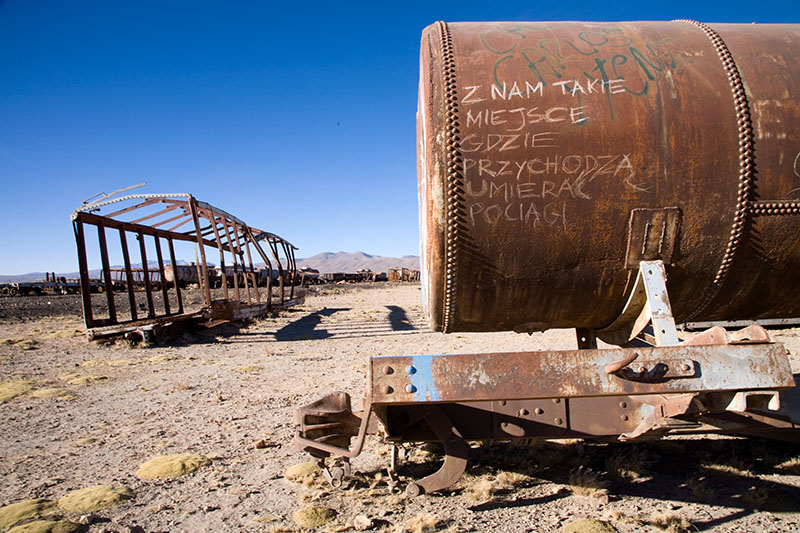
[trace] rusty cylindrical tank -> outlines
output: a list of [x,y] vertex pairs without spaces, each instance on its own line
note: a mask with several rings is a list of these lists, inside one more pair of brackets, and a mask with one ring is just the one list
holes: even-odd
[[166,265],[164,269],[164,278],[169,283],[174,283],[176,279],[180,283],[186,284],[189,283],[198,283],[198,268],[194,265]]
[[665,22],[577,23],[573,22],[436,23],[423,30],[418,117],[418,161],[424,297],[432,329],[447,331],[541,330],[556,327],[604,328],[619,315],[632,288],[640,260],[664,260],[674,316],[677,322],[800,317],[800,100],[800,25],[706,24],[690,21]]

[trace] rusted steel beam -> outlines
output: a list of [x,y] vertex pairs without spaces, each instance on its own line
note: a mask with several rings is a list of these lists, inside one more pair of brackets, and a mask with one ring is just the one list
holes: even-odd
[[104,215],[109,218],[113,218],[126,213],[154,204],[163,202],[161,198],[148,198],[142,202],[114,212]]
[[223,247],[218,229],[219,219],[212,216],[212,225],[216,243],[219,254],[220,268],[221,269],[223,294],[225,300],[229,300],[229,294],[226,276],[226,266]]
[[[197,238],[191,234],[176,233],[172,233],[168,230],[159,229],[155,229],[148,226],[119,221],[90,213],[82,212],[76,212],[75,217],[86,224],[95,225],[102,223],[108,228],[119,229],[123,229],[132,233],[136,233],[141,232],[148,235],[158,236],[188,242],[197,242]],[[213,241],[204,240],[203,244],[207,246],[214,246]]]
[[[230,227],[228,223],[223,220],[223,225],[227,239],[228,248],[233,260],[233,280],[235,297],[237,301],[241,301],[241,296],[239,288],[238,277],[238,263],[237,258],[233,244]],[[225,274],[227,284],[227,271]]]
[[[411,356],[384,356],[372,358],[370,391],[374,404],[411,404],[415,403],[604,396],[615,395],[680,393],[723,390],[748,390],[779,389],[795,387],[785,348],[779,344],[751,344],[745,345],[676,346],[628,349],[590,349],[561,351]],[[628,368],[629,372],[607,372],[606,366],[630,359],[632,354],[637,355]]]
[[126,284],[129,300],[131,320],[137,320],[138,318],[137,305],[134,290],[134,280],[130,262],[129,253],[127,242],[126,233],[123,229],[119,229],[119,233],[126,277]]
[[190,196],[188,203],[194,223],[197,241],[197,249],[199,247],[201,272],[200,277],[201,281],[200,285],[203,292],[204,305],[210,305],[212,300],[208,280],[208,272],[205,254],[204,242],[200,230],[200,222],[198,214],[198,208],[196,200]]
[[156,223],[152,224],[152,227],[157,228],[161,226],[179,219],[191,216],[187,213],[182,213],[180,214],[161,221],[159,221]]
[[[174,276],[173,283],[174,288],[176,292],[176,297],[178,305],[178,313],[182,314],[184,310],[182,298],[181,291],[178,281],[177,276]],[[173,267],[177,265],[173,242],[172,237],[168,238],[169,251],[171,264]],[[166,283],[166,279],[164,279],[162,279],[162,283]],[[165,277],[162,272],[163,278]]]
[[[161,210],[133,220],[129,222],[132,223],[137,224],[147,220],[149,220],[170,212],[181,207],[179,206],[181,205],[173,204]],[[189,216],[185,213],[181,213],[175,217],[169,219],[165,221],[161,221],[157,223],[151,224],[151,227],[158,227],[158,225],[174,220],[183,216]]]
[[79,271],[84,318],[86,327],[90,328],[94,326],[94,320],[91,297],[91,290],[89,278],[89,271],[83,223],[82,219],[78,218],[73,221],[73,227],[75,236],[78,255]]
[[113,281],[111,278],[105,230],[104,224],[97,224],[99,246],[101,258],[101,262],[105,288],[106,297],[108,309],[109,319],[112,323],[117,321],[113,287]]
[[150,279],[149,270],[147,266],[148,262],[146,251],[146,245],[143,232],[139,232],[137,237],[139,242],[139,245],[141,261],[144,277],[146,299],[148,306],[148,317],[154,317],[156,314],[152,291],[152,286]]
[[161,280],[160,285],[163,297],[165,314],[171,315],[169,299],[169,295],[163,273],[164,273],[164,265],[161,246],[159,237],[155,237],[155,246],[159,271],[161,274]]
[[257,304],[261,304],[261,298],[259,292],[257,274],[254,266],[250,249],[250,237],[248,233],[242,229],[242,234],[244,241],[244,249],[245,249],[252,278],[252,285],[254,289],[256,302]]

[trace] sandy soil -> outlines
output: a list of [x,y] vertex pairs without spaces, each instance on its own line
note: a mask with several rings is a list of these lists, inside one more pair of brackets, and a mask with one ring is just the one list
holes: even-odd
[[[0,298],[0,381],[31,390],[0,404],[0,506],[35,498],[56,500],[76,489],[103,484],[132,488],[135,498],[108,508],[86,513],[60,512],[60,517],[83,523],[87,531],[297,531],[293,514],[311,504],[333,509],[336,516],[319,530],[344,531],[355,525],[397,531],[557,531],[578,518],[602,519],[620,531],[783,531],[800,529],[800,451],[796,445],[745,439],[672,439],[646,444],[549,443],[524,446],[502,443],[475,445],[466,477],[448,492],[414,499],[392,492],[384,480],[389,448],[370,436],[364,453],[352,462],[357,474],[343,490],[332,489],[317,473],[295,482],[286,478],[287,469],[309,459],[291,449],[293,409],[335,389],[349,391],[356,401],[363,394],[365,362],[372,355],[510,351],[575,347],[574,332],[556,331],[531,336],[511,334],[439,334],[428,331],[422,317],[419,286],[376,284],[372,286],[326,287],[309,294],[304,305],[273,318],[191,334],[153,348],[133,348],[124,343],[88,343],[80,332],[83,326],[72,296]],[[139,466],[158,455],[196,453],[211,460],[189,475],[168,479],[143,479],[135,476]],[[410,447],[400,486],[436,469],[436,447]],[[800,346],[796,329],[774,332],[795,356]]]

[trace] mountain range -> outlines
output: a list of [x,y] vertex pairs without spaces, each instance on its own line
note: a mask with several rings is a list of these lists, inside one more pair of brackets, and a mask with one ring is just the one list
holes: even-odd
[[[401,267],[413,269],[419,269],[419,256],[408,255],[398,258],[373,255],[362,252],[325,252],[306,258],[296,258],[297,268],[310,267],[316,269],[321,273],[340,272],[355,272],[360,269],[367,269],[377,272],[386,272],[393,267]],[[46,279],[45,272],[32,272],[27,274],[13,275],[0,274],[0,283],[34,281]],[[79,278],[78,272],[56,272],[57,277]],[[99,269],[94,269],[90,271],[90,277],[96,278],[100,276]],[[150,262],[150,268],[156,268],[156,262]],[[184,261],[178,261],[179,264],[188,264]]]
[[401,267],[418,270],[420,266],[420,256],[409,255],[398,258],[373,255],[362,252],[339,252],[335,253],[325,252],[309,257],[296,260],[298,268],[302,268],[307,266],[316,269],[321,273],[340,272],[355,272],[360,269],[368,269],[374,272],[386,272],[393,267]]

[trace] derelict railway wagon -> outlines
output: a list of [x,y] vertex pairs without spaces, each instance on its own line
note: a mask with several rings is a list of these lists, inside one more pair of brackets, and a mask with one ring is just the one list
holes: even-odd
[[[374,420],[390,442],[442,441],[447,458],[439,471],[406,487],[412,496],[450,486],[466,468],[468,440],[566,437],[634,440],[674,433],[726,433],[798,440],[798,393],[786,351],[758,325],[731,334],[718,326],[683,340],[678,337],[674,322],[767,320],[800,315],[797,283],[800,266],[800,119],[800,25],[705,24],[693,21],[608,23],[435,23],[422,33],[417,126],[423,297],[431,328],[442,332],[512,330],[529,333],[554,328],[576,328],[578,349],[534,352],[371,357],[363,410],[353,413],[348,393],[336,392],[298,410],[296,444],[319,459],[357,456]],[[328,472],[337,483],[347,468]],[[597,337],[613,347],[598,350]]]

